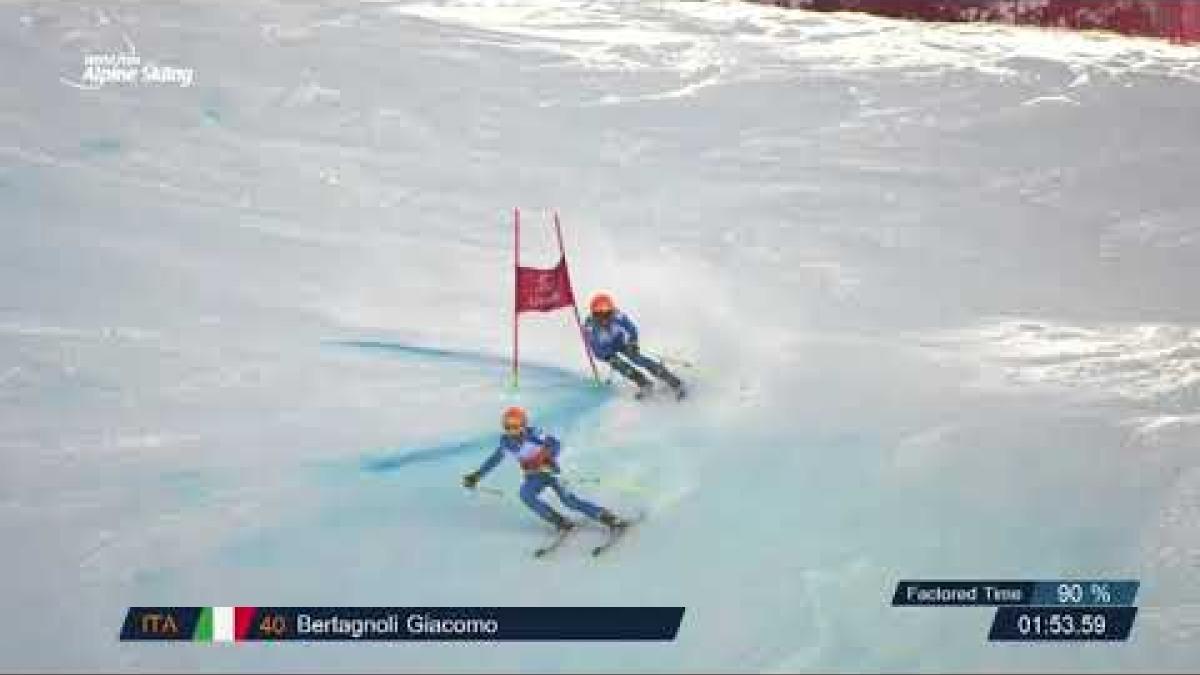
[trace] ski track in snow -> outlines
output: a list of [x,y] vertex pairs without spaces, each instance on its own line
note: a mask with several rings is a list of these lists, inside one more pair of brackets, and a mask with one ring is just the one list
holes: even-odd
[[[1064,325],[1030,319],[1006,319],[975,329],[953,331],[941,337],[940,344],[956,344],[976,351],[974,359],[992,368],[981,377],[980,387],[1001,381],[1014,385],[1058,387],[1075,391],[1084,396],[1110,396],[1138,402],[1156,402],[1186,411],[1200,408],[1200,329],[1184,325],[1124,325],[1092,327]],[[938,344],[939,340],[933,337],[928,344]]]

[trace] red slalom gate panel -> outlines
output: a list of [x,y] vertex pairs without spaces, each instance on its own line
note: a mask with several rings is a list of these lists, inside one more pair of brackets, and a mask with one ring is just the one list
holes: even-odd
[[819,11],[858,11],[886,17],[933,21],[965,22],[976,21],[1085,30],[1106,30],[1128,35],[1163,38],[1177,42],[1200,42],[1200,0],[864,0],[750,0],[758,3]]

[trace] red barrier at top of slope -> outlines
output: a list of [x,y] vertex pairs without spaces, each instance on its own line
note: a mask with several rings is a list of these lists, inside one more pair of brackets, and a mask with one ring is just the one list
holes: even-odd
[[751,0],[765,4],[822,11],[859,11],[882,16],[931,21],[980,21],[1086,30],[1108,30],[1128,35],[1165,38],[1176,42],[1200,42],[1200,3],[1196,0],[857,0]]

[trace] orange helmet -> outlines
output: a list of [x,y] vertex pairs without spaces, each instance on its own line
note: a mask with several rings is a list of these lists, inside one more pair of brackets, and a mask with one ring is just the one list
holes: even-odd
[[593,314],[611,312],[615,310],[615,304],[609,294],[605,293],[597,293],[592,298],[590,302],[590,312]]
[[512,427],[518,427],[522,429],[528,425],[528,417],[526,412],[523,408],[516,406],[507,407],[502,416],[502,424],[506,430]]

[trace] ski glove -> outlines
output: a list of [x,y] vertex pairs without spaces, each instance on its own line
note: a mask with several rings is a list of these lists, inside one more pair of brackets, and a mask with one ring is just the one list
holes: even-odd
[[465,488],[474,489],[478,483],[481,477],[477,471],[466,474],[467,475],[463,476],[462,483]]

